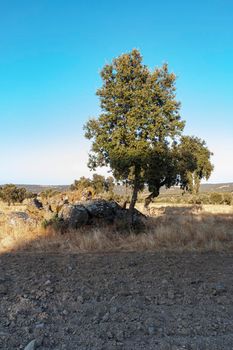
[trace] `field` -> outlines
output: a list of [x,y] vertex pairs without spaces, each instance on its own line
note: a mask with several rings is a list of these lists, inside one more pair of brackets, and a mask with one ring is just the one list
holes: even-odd
[[[40,227],[36,228],[32,228],[19,225],[15,227],[11,227],[3,221],[1,222],[0,241],[0,252],[16,251],[20,250],[38,252],[46,251],[51,252],[74,252],[111,251],[176,250],[181,251],[185,250],[218,251],[226,250],[228,251],[233,249],[233,206],[221,205],[189,205],[153,204],[150,209],[147,219],[144,220],[145,226],[140,234],[125,232],[123,223],[122,226],[122,232],[118,229],[116,233],[114,225],[97,227],[99,226],[81,228],[76,232],[71,231],[63,235],[53,230],[45,230]],[[23,210],[23,206],[15,206],[14,210]],[[138,209],[143,210],[142,204],[138,204]],[[3,210],[10,210],[6,205]]]
[[0,311],[0,348],[6,350],[24,349],[29,342],[35,340],[39,350],[85,349],[164,350],[198,349],[207,350],[231,350],[233,346],[233,279],[232,275],[233,255],[229,253],[207,252],[162,252],[77,254],[27,253],[19,253],[3,254],[0,258],[0,294],[1,298]]

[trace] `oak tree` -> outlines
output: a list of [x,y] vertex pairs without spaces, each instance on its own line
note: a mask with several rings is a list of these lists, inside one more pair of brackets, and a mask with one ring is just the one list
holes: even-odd
[[[178,159],[176,146],[181,136],[185,124],[180,115],[180,104],[176,98],[176,90],[175,86],[176,78],[174,74],[169,72],[167,64],[152,71],[142,63],[142,56],[138,50],[133,50],[114,59],[110,64],[106,64],[101,72],[102,82],[102,87],[96,91],[100,99],[101,113],[97,119],[93,118],[88,121],[84,127],[86,137],[92,141],[92,147],[89,157],[89,167],[93,170],[100,166],[106,166],[111,168],[113,174],[116,179],[128,184],[132,187],[132,194],[129,209],[132,217],[135,204],[137,200],[138,192],[147,185],[151,194],[150,200],[159,193],[160,187],[164,185],[169,187],[178,181]],[[184,171],[181,177],[184,181]]]

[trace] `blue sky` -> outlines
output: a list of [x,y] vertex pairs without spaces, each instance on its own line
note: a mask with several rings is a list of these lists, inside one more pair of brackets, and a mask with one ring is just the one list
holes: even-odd
[[90,145],[83,137],[83,125],[89,117],[99,115],[99,103],[94,91],[101,85],[99,73],[104,64],[109,62],[116,56],[136,48],[140,50],[144,58],[144,63],[153,68],[167,61],[171,70],[177,74],[177,96],[182,104],[181,114],[186,121],[185,133],[195,135],[205,139],[209,147],[214,153],[213,161],[216,168],[209,182],[220,182],[233,181],[233,169],[231,158],[233,151],[233,18],[233,2],[229,0],[198,0],[194,1],[180,0],[169,0],[165,2],[153,0],[140,1],[136,0],[101,1],[57,0],[0,0],[0,123],[1,127],[0,142],[0,182],[54,184],[69,184],[76,178],[89,174],[87,167],[87,155]]

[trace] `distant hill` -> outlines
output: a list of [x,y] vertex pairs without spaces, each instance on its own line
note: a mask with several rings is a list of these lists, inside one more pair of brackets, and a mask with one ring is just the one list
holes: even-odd
[[[233,181],[232,183],[228,183],[210,184],[202,184],[200,187],[200,191],[201,193],[206,192],[233,192]],[[182,190],[181,190],[179,186],[175,186],[168,189],[167,189],[164,187],[161,188],[160,194],[163,195],[167,196],[172,195],[178,195],[182,193],[184,191]],[[120,195],[126,194],[126,190],[124,186],[116,186],[115,192]],[[130,191],[128,188],[127,193],[131,192]]]
[[[29,191],[35,193],[39,193],[48,189],[51,189],[63,192],[68,190],[70,186],[68,185],[33,185],[19,184],[16,186],[20,187],[24,187]],[[206,184],[202,184],[200,188],[200,192],[233,192],[233,182],[232,183],[228,183]],[[182,193],[182,190],[177,186],[178,187],[173,187],[169,189],[163,188],[161,190],[161,194],[168,195],[173,195]],[[126,192],[125,187],[121,186],[116,186],[115,192],[119,194],[125,194]]]
[[20,184],[15,185],[18,187],[23,187],[27,189],[27,191],[29,191],[35,193],[39,193],[46,190],[51,189],[57,191],[63,192],[68,190],[70,186],[68,185],[32,185]]
[[228,183],[210,184],[202,184],[201,187],[201,192],[233,192],[233,181],[232,183]]
[[[233,182],[231,183],[227,183],[209,184],[201,184],[200,189],[200,191],[201,193],[206,192],[222,192],[220,193],[227,192],[233,192]],[[161,190],[161,194],[172,195],[182,193],[182,190],[177,186],[178,187],[173,187],[169,189],[163,188]]]

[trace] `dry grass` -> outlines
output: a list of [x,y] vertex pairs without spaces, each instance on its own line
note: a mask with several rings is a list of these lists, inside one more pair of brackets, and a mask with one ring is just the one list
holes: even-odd
[[147,218],[145,228],[141,234],[121,232],[116,232],[115,226],[95,227],[87,227],[74,231],[69,232],[63,235],[53,230],[45,230],[41,228],[33,229],[22,224],[15,227],[11,227],[2,221],[0,224],[0,253],[19,250],[21,251],[74,252],[107,251],[106,252],[116,251],[159,250],[233,250],[233,212],[232,207],[220,206],[210,206],[203,208],[195,206],[179,206],[158,206],[153,209],[157,216]]
[[25,211],[26,209],[26,205],[20,204],[16,204],[9,206],[5,203],[1,201],[0,202],[0,212],[9,213],[15,211]]
[[[177,210],[190,210],[192,214],[196,214],[196,213],[200,212],[203,214],[231,214],[233,217],[233,205],[220,205],[216,204],[216,205],[211,204],[205,205],[182,204],[180,204],[160,203],[155,203],[151,204],[150,209],[158,209],[159,211],[164,210],[167,208],[171,208],[172,211],[173,209],[173,215],[176,209]],[[144,205],[140,203],[141,204],[137,204],[137,209],[141,211],[145,210],[144,209]]]

